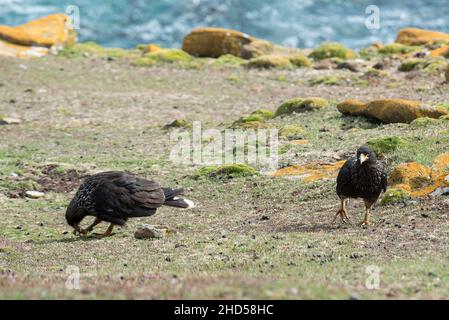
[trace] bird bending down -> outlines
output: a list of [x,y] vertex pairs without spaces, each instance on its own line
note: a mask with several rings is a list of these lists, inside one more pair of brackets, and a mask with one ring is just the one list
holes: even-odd
[[[161,188],[157,182],[144,179],[130,173],[114,171],[100,173],[90,176],[84,180],[68,207],[65,216],[68,224],[74,228],[74,234],[78,233],[85,236],[92,231],[94,227],[103,221],[111,223],[105,233],[99,236],[107,237],[111,235],[114,225],[124,226],[128,218],[152,216],[158,208],[164,205],[181,208],[192,208],[194,205],[192,201],[178,197],[184,191],[181,189]],[[90,226],[85,229],[81,229],[79,223],[87,216],[94,216],[95,220]]]
[[357,155],[345,162],[338,175],[337,180],[337,194],[340,199],[340,207],[335,216],[334,221],[339,215],[343,223],[350,223],[345,204],[346,198],[363,198],[365,205],[365,217],[361,225],[369,225],[370,210],[379,197],[381,193],[386,191],[387,187],[387,174],[382,162],[377,160],[376,154],[369,147],[360,147],[357,151]]

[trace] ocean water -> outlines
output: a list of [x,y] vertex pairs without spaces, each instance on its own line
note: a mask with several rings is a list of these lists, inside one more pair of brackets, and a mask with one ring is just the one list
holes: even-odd
[[[416,0],[412,1],[386,0],[315,0],[135,0],[106,0],[102,1],[76,0],[0,0],[0,24],[17,25],[42,16],[53,13],[64,12],[70,4],[79,7],[80,18],[79,41],[95,41],[105,46],[130,48],[140,43],[155,43],[167,47],[179,47],[185,34],[194,28],[202,26],[212,26],[236,29],[252,35],[291,47],[313,47],[324,41],[339,41],[355,49],[366,46],[376,41],[393,42],[398,29],[405,27],[417,27],[449,32],[449,0]],[[375,30],[366,28],[365,22],[368,16],[365,12],[368,5],[376,5],[380,8],[379,29]]]

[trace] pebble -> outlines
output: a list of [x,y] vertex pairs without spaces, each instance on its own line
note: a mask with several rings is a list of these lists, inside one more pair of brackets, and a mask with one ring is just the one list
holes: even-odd
[[163,238],[166,234],[166,230],[164,229],[158,229],[154,226],[152,225],[144,224],[139,227],[136,231],[134,235],[136,239],[154,239],[154,238],[158,239]]
[[36,199],[37,199],[41,198],[45,196],[45,193],[37,191],[26,191],[25,195],[29,198]]
[[5,118],[0,118],[0,125],[6,125],[19,124],[23,122],[19,119],[14,118],[4,117]]

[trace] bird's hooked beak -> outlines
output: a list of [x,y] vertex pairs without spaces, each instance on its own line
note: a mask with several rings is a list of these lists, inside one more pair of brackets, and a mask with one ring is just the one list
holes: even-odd
[[363,154],[360,154],[360,158],[359,159],[361,164],[362,164],[369,159],[369,155],[365,154],[361,153]]

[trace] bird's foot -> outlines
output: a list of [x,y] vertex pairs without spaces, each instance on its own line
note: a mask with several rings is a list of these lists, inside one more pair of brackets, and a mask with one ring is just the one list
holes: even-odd
[[339,210],[338,210],[334,218],[332,223],[334,223],[336,220],[338,216],[340,216],[342,223],[347,224],[352,224],[352,223],[347,214],[346,210],[341,209]]
[[360,224],[359,222],[359,226],[364,227],[368,227],[371,223],[367,220],[362,221]]

